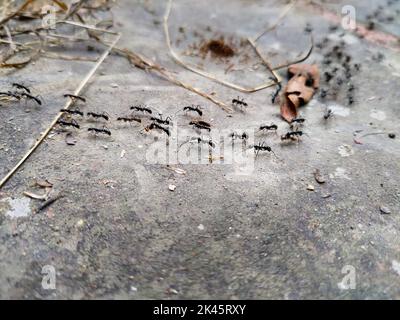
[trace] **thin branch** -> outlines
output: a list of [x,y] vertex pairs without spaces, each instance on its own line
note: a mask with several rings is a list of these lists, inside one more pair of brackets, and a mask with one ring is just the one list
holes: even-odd
[[154,63],[147,59],[132,51],[125,49],[114,48],[114,51],[128,58],[128,59],[132,64],[141,69],[148,71],[152,71],[157,73],[165,79],[173,83],[197,94],[209,100],[220,107],[227,112],[231,112],[233,111],[228,105],[197,89],[188,84],[187,84],[172,76],[170,71],[168,71],[163,67]]
[[253,40],[254,44],[255,43],[262,37],[267,33],[275,29],[279,24],[285,18],[288,13],[293,7],[297,1],[298,0],[293,0],[288,4],[280,14],[277,20],[273,25],[268,27],[267,29],[262,32],[256,37]]
[[204,71],[200,70],[193,66],[190,66],[180,59],[180,57],[176,54],[172,48],[169,31],[168,22],[172,6],[172,0],[169,0],[167,6],[166,12],[164,18],[164,31],[168,48],[170,53],[172,57],[178,64],[187,69],[193,72],[202,76],[210,79],[216,82],[231,88],[242,92],[249,93],[255,92],[275,85],[275,82],[270,81],[266,83],[260,85],[253,88],[245,88],[237,85],[217,78],[213,75]]
[[310,40],[311,44],[310,47],[305,56],[295,61],[289,62],[287,62],[283,64],[277,66],[273,68],[273,70],[277,70],[288,67],[288,66],[299,63],[304,61],[310,56],[312,52],[314,47],[314,42],[313,37],[311,34]]

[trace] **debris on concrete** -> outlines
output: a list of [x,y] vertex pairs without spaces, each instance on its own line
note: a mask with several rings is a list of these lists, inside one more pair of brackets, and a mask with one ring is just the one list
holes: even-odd
[[382,214],[391,214],[391,211],[388,207],[384,206],[380,206],[380,210]]
[[284,97],[281,103],[281,115],[283,119],[290,123],[294,119],[298,117],[298,108],[303,105],[307,104],[312,98],[319,87],[320,79],[319,70],[317,65],[296,64],[290,66],[288,69],[289,80],[284,90]]
[[316,169],[314,172],[314,177],[317,182],[321,184],[325,183],[326,181],[325,177],[322,174],[319,169]]

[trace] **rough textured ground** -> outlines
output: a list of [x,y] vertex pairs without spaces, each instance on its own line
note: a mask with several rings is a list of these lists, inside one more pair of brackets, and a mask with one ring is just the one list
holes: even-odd
[[[0,298],[88,299],[95,298],[235,299],[299,299],[400,298],[400,170],[399,91],[400,71],[399,48],[385,48],[341,29],[328,29],[333,24],[303,3],[299,3],[290,13],[279,30],[262,39],[260,47],[266,55],[271,54],[274,65],[295,57],[309,47],[308,35],[303,32],[307,22],[311,24],[316,44],[328,37],[330,47],[345,41],[344,51],[352,56],[352,62],[361,64],[360,72],[353,72],[354,103],[348,106],[346,78],[336,97],[321,98],[318,93],[309,105],[302,108],[301,115],[307,119],[303,129],[306,134],[299,143],[282,144],[278,136],[288,131],[288,125],[279,118],[279,106],[271,104],[272,88],[250,95],[242,95],[250,105],[245,112],[236,111],[231,117],[211,102],[148,73],[131,67],[125,59],[112,54],[103,64],[84,93],[88,101],[81,109],[107,111],[113,120],[107,127],[112,130],[112,138],[91,137],[85,129],[92,124],[86,120],[80,121],[83,129],[72,132],[77,142],[74,146],[65,145],[65,133],[55,130],[18,172],[0,192]],[[224,130],[226,147],[231,148],[227,134],[232,130],[252,132],[262,123],[277,123],[279,135],[255,135],[255,141],[266,141],[277,155],[260,154],[255,162],[252,149],[245,154],[246,171],[230,164],[176,164],[171,168],[154,162],[149,154],[156,136],[162,148],[164,138],[161,134],[139,132],[144,127],[118,124],[114,119],[128,111],[130,105],[144,103],[173,117],[174,125],[183,137],[197,133],[188,126],[189,118],[177,111],[190,104],[202,104],[205,118],[212,121],[213,131]],[[15,80],[27,84],[43,97],[44,103],[40,108],[31,103],[0,103],[0,177],[8,172],[51,121],[65,101],[61,94],[74,91],[92,63],[42,59],[24,69],[2,77],[0,83],[2,90]],[[200,42],[199,33],[207,38],[222,34],[239,38],[253,36],[272,23],[283,8],[279,2],[247,1],[177,1],[171,16],[171,35],[176,50],[182,54],[190,43]],[[168,55],[162,28],[165,1],[127,1],[119,1],[113,9],[117,29],[123,33],[120,46],[136,50],[172,70],[184,81],[225,101],[229,101],[239,95],[235,91],[198,76],[177,66]],[[208,58],[204,61],[184,56],[185,61],[202,63],[204,68],[232,81],[252,86],[268,80],[268,74],[248,47],[249,61],[225,74],[226,63]],[[378,23],[378,32],[399,34],[399,1],[388,7],[385,1],[351,1],[357,10],[357,18],[362,21],[381,4],[385,14],[395,16],[393,23]],[[31,186],[36,179],[46,179],[54,184],[53,193],[61,192],[65,195],[41,213],[33,213],[41,202],[24,197],[23,191],[42,192]],[[53,265],[57,272],[56,290],[43,290],[41,270],[44,265]],[[337,284],[343,279],[342,268],[347,265],[354,266],[356,274],[356,289],[343,291]],[[324,49],[316,47],[308,61],[318,63],[321,73],[332,67],[323,64]],[[328,181],[319,185],[312,174],[318,168]],[[343,3],[336,1],[324,6],[339,14]],[[334,117],[325,122],[322,118],[326,106],[334,110]],[[370,133],[384,133],[358,138],[363,144],[354,143],[354,134],[358,129],[358,136]],[[335,78],[331,84],[322,83],[322,88],[333,89]],[[390,210],[391,214],[381,214],[382,205]],[[185,169],[186,175],[178,174],[173,168]],[[388,133],[396,133],[396,139],[389,139]],[[175,191],[169,191],[169,185],[176,185]],[[9,214],[28,214],[17,218]],[[312,184],[315,191],[306,190]]]

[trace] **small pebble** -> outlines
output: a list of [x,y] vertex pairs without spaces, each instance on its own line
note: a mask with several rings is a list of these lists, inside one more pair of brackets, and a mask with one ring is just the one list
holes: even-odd
[[380,209],[381,213],[384,214],[390,214],[391,212],[389,208],[384,206],[381,206]]
[[202,231],[203,229],[204,231],[204,225],[202,224],[201,223],[198,227],[198,229]]
[[84,220],[81,219],[77,221],[76,225],[79,229],[80,228],[84,225]]
[[172,184],[169,185],[169,190],[172,191],[174,191],[176,188],[176,186]]
[[310,185],[307,186],[307,190],[312,191],[316,190],[315,189],[315,187],[314,186],[310,184]]
[[396,135],[393,133],[389,133],[388,136],[389,138],[394,139],[395,139]]

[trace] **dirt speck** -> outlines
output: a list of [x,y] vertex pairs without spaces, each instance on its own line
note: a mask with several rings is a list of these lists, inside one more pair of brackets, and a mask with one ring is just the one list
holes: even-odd
[[204,54],[208,54],[206,53],[211,52],[213,56],[220,57],[225,57],[225,58],[234,56],[235,55],[235,51],[233,47],[226,43],[223,38],[219,39],[213,39],[206,42],[201,46],[200,51]]

